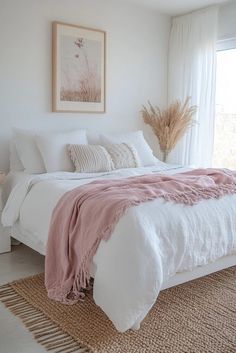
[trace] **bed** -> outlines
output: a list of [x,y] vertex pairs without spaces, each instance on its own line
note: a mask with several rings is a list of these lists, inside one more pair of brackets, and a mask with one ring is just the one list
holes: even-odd
[[[207,200],[193,206],[186,212],[184,205],[168,203],[161,199],[142,204],[129,210],[118,223],[111,239],[107,243],[102,241],[94,259],[91,274],[94,278],[94,300],[105,312],[119,331],[123,332],[130,328],[138,329],[143,319],[154,303],[159,291],[231,266],[236,265],[236,216],[236,195],[230,195],[218,200]],[[33,175],[22,173],[11,173],[11,177],[14,181],[3,215],[3,223],[7,226],[11,226],[12,236],[16,239],[44,255],[46,251],[47,238],[52,211],[60,198],[66,191],[98,179],[106,179],[123,178],[128,176],[158,173],[172,174],[189,170],[186,168],[165,165],[165,167],[160,166],[121,170],[105,173],[81,174],[64,172]],[[143,252],[149,255],[150,265],[146,259],[136,255],[140,248],[145,248],[147,244],[146,234],[149,234],[148,246],[156,247],[154,240],[157,236],[163,252],[151,260],[151,252],[148,248]],[[156,283],[156,289],[150,294],[144,294],[151,282]],[[153,211],[158,211],[160,219],[152,224],[149,217],[153,218]],[[153,270],[152,266],[159,268],[159,272]],[[142,281],[138,280],[140,275],[145,277]],[[141,263],[143,267],[142,271],[138,268]],[[132,245],[137,242],[137,249]],[[140,282],[144,287],[139,289]],[[135,310],[129,310],[133,305]],[[221,220],[225,215],[225,222]],[[127,242],[127,235],[131,238]],[[141,301],[142,296],[146,299]],[[125,289],[123,294],[121,288]]]
[[[236,194],[231,194],[218,199],[204,200],[193,206],[168,202],[161,198],[142,203],[138,206],[129,208],[116,225],[111,237],[107,242],[102,240],[94,257],[90,271],[94,281],[93,295],[95,301],[110,319],[118,331],[123,332],[129,329],[138,329],[142,321],[154,304],[160,291],[228,267],[236,265]],[[35,137],[35,133],[24,131],[17,131],[14,143],[14,163],[11,163],[11,171],[8,176],[4,191],[5,205],[2,216],[3,225],[11,228],[11,233],[13,237],[45,256],[52,212],[60,199],[67,192],[96,180],[112,180],[147,174],[166,174],[171,175],[188,171],[191,168],[165,164],[159,161],[154,157],[141,132],[134,132],[91,140],[87,139],[85,131],[80,130],[67,133]],[[131,143],[131,158],[136,151],[142,166],[117,168],[104,172],[74,172],[74,167],[67,153],[66,147],[68,143],[103,145],[108,143],[125,144]]]

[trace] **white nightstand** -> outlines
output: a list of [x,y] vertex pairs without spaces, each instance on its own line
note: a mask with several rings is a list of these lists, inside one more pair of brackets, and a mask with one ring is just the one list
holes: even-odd
[[1,222],[1,217],[3,205],[2,200],[2,184],[4,183],[5,175],[4,173],[0,172],[0,254],[3,253],[11,251],[11,244],[10,233],[10,229],[8,228],[4,228]]

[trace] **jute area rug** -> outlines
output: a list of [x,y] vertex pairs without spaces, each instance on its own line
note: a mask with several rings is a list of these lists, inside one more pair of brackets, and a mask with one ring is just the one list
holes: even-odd
[[118,333],[103,312],[94,304],[91,293],[88,293],[85,301],[72,306],[65,306],[48,299],[44,286],[43,274],[38,275],[5,285],[0,288],[0,300],[17,316],[21,318],[25,325],[34,335],[35,339],[45,347],[47,351],[66,353],[72,352],[133,353],[143,353],[147,352],[164,353],[236,353],[236,266],[228,269],[188,283],[161,292],[156,303],[142,324],[141,328],[138,332],[129,331],[123,334]]

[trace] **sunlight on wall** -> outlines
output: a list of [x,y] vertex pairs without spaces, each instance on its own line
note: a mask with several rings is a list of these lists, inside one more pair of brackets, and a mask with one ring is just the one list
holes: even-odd
[[224,50],[217,53],[216,101],[216,110],[215,133],[213,165],[215,167],[224,167],[234,169],[236,169],[236,49],[229,50]]

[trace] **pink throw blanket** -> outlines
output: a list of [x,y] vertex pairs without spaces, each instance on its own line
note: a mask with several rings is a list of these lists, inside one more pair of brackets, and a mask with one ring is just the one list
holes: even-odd
[[84,296],[82,289],[88,286],[90,278],[90,269],[93,257],[97,250],[101,240],[108,240],[112,233],[117,223],[127,209],[145,202],[161,197],[168,201],[189,205],[193,205],[204,199],[217,198],[230,193],[236,193],[236,172],[227,170],[207,169],[196,170],[171,176],[165,175],[147,175],[111,180],[99,180],[76,188],[66,193],[59,201],[53,212],[48,239],[46,259],[46,272],[45,283],[49,297],[66,304],[73,304]]

